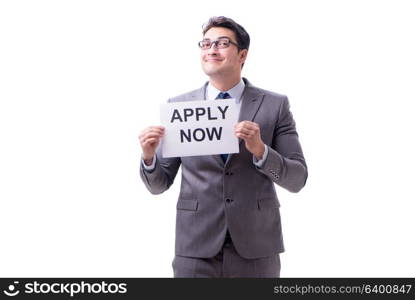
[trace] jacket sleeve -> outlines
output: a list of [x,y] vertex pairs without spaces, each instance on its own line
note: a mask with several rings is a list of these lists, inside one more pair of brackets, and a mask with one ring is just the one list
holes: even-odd
[[140,162],[140,176],[145,185],[149,191],[153,194],[160,194],[167,190],[171,186],[174,181],[176,175],[181,163],[181,159],[179,157],[169,158],[162,158],[161,151],[161,147],[158,147],[156,155],[156,162],[155,167],[152,171],[147,170],[142,166],[142,162]]
[[269,177],[275,183],[291,192],[299,192],[305,185],[308,175],[308,170],[299,141],[295,123],[290,108],[289,102],[287,97],[285,97],[279,111],[279,117],[276,124],[271,145],[268,148],[268,155],[264,163],[261,168],[257,167],[257,170]]

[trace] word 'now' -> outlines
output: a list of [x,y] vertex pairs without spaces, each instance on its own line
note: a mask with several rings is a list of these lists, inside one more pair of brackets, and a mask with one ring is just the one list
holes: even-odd
[[191,129],[187,129],[187,133],[185,130],[181,129],[180,131],[180,135],[181,143],[185,142],[192,142],[192,137],[194,141],[200,142],[206,139],[206,138],[210,141],[212,141],[215,137],[218,142],[221,138],[222,132],[222,127],[216,128],[218,127],[214,127],[210,128],[197,128],[192,131]]

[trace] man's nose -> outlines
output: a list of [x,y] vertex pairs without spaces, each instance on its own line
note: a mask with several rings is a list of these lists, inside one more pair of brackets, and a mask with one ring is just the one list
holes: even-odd
[[216,44],[214,42],[208,50],[207,49],[208,53],[209,54],[216,55],[218,53],[218,49]]

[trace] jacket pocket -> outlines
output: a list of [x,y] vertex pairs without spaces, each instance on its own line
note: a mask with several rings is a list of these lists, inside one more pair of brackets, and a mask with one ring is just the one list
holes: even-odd
[[278,208],[281,206],[276,198],[263,198],[257,200],[258,208],[259,209],[273,209]]
[[180,210],[185,210],[196,211],[198,208],[198,201],[196,200],[187,200],[179,199],[177,203],[177,209]]

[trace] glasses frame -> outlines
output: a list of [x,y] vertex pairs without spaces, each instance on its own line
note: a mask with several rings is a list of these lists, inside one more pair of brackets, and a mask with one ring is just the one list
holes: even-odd
[[[209,48],[203,48],[202,43],[207,40],[198,41],[198,45],[201,50],[208,50],[212,48],[212,44],[213,45],[218,49],[224,49],[229,48],[230,44],[231,44],[235,45],[238,49],[241,49],[237,43],[233,42],[230,38],[226,37],[223,37],[216,40],[211,41],[211,44]],[[218,43],[223,40],[227,40],[229,43],[229,45],[226,47],[222,48],[218,47]]]

